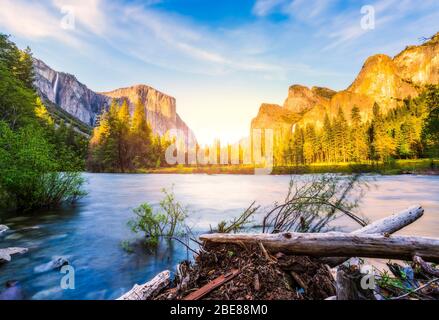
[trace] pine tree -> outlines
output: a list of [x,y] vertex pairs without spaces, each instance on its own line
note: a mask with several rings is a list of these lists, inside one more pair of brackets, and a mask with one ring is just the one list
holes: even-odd
[[384,162],[388,161],[393,154],[396,148],[395,142],[392,138],[387,131],[386,125],[380,111],[379,105],[376,102],[373,107],[373,119],[372,123],[373,129],[373,148],[375,153],[375,157],[380,160]]
[[303,151],[304,155],[304,159],[306,163],[310,164],[316,161],[318,148],[317,145],[317,138],[315,129],[314,125],[310,124],[309,123],[306,127],[304,137]]
[[348,158],[348,139],[349,139],[348,135],[349,133],[348,128],[348,124],[344,115],[343,110],[339,107],[337,115],[335,119],[333,128],[334,134],[334,144],[336,156],[335,160],[339,162],[339,161],[346,162]]
[[293,141],[292,149],[293,153],[293,160],[296,166],[304,163],[304,135],[303,130],[300,126],[296,124],[294,130],[293,137],[292,141]]
[[[131,126],[131,136],[133,159],[133,163],[135,167],[155,166],[157,162],[157,157],[153,157],[153,150],[152,146],[153,142],[152,131],[147,121],[146,117],[145,108],[140,100],[136,102]],[[161,152],[161,148],[157,148]]]
[[368,148],[367,144],[366,133],[363,126],[361,122],[361,117],[359,108],[355,105],[352,109],[351,114],[350,142],[350,154],[349,158],[355,162],[359,162],[367,159],[368,155]]
[[324,161],[326,162],[330,162],[334,161],[333,156],[333,135],[331,122],[327,113],[326,113],[324,118],[324,122],[322,132],[322,146]]

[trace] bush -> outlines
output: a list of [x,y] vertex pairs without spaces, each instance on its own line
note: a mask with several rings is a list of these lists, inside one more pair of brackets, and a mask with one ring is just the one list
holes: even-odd
[[66,201],[74,201],[85,194],[82,188],[84,180],[78,172],[57,172],[61,166],[55,158],[54,146],[48,143],[41,128],[33,125],[26,126],[16,131],[11,130],[5,122],[0,121],[0,188],[5,202],[9,202],[9,206],[19,211],[24,211],[46,207],[56,206]]
[[184,234],[185,220],[187,217],[187,210],[178,202],[175,199],[174,193],[163,189],[162,191],[165,195],[164,199],[160,202],[160,208],[158,212],[155,212],[150,204],[146,203],[142,204],[133,210],[136,215],[135,219],[129,221],[128,225],[134,233],[143,232],[144,234],[146,244],[154,246],[157,245],[160,237],[164,237],[171,238],[175,236]]

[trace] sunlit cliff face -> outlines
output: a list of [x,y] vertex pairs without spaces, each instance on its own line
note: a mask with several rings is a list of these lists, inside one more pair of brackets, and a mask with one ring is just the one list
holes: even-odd
[[271,108],[271,112],[267,113],[266,108],[261,107],[257,116],[252,122],[252,128],[274,128],[287,124],[289,120],[285,121],[286,110],[293,111],[298,119],[290,122],[290,127],[296,122],[301,125],[313,124],[318,128],[322,127],[324,117],[326,113],[330,116],[335,116],[340,107],[345,115],[349,115],[353,106],[358,106],[363,122],[371,118],[374,102],[378,103],[382,111],[386,112],[397,106],[405,98],[418,96],[422,86],[429,84],[439,84],[439,33],[423,44],[418,46],[410,46],[393,58],[382,54],[372,56],[367,59],[354,82],[345,90],[338,92],[323,88],[309,88],[298,85],[291,86],[283,108]]

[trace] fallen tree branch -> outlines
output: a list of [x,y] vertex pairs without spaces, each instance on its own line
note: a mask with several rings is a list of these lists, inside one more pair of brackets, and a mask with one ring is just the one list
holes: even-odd
[[261,242],[267,250],[274,252],[282,252],[297,255],[306,255],[320,257],[338,257],[351,256],[394,259],[407,260],[411,260],[414,255],[417,255],[428,261],[439,262],[439,239],[434,238],[403,236],[392,236],[377,234],[350,234],[335,232],[327,233],[292,233],[270,234],[205,234],[200,236],[201,240],[206,242],[221,243],[225,244],[232,243],[257,244]]
[[419,287],[405,294],[401,295],[397,297],[392,298],[391,300],[397,300],[410,296],[410,295],[419,291],[425,288],[438,281],[439,279],[439,278],[436,278]]
[[423,270],[427,273],[436,277],[439,277],[439,269],[434,268],[429,264],[425,262],[422,258],[418,256],[414,256],[413,261],[418,264],[419,264],[422,269]]
[[140,285],[136,285],[129,291],[116,300],[146,300],[154,298],[156,295],[170,283],[170,271],[167,270],[160,273],[156,276],[150,281],[144,284]]
[[[421,205],[415,205],[403,211],[384,218],[376,221],[366,226],[351,233],[352,234],[391,234],[400,230],[406,226],[412,223],[418,219],[423,216],[424,210]],[[332,257],[328,258],[322,259],[322,263],[325,263],[332,267],[334,267],[343,263],[350,258],[348,257]]]

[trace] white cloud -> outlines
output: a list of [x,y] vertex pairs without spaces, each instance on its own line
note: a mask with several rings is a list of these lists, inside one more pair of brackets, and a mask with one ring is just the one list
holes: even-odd
[[79,42],[73,35],[60,27],[61,15],[39,2],[32,1],[32,2],[21,0],[2,0],[0,14],[0,26],[4,28],[9,32],[17,35],[34,39],[51,38],[69,45],[78,46]]

